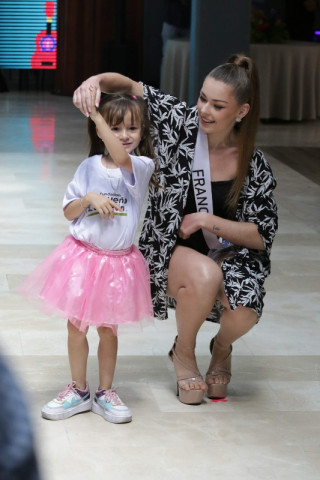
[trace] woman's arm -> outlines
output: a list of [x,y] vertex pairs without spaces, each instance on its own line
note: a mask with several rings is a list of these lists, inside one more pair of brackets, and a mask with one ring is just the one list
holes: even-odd
[[256,224],[252,222],[241,222],[224,219],[215,215],[203,212],[197,212],[195,213],[185,215],[180,226],[179,232],[179,236],[184,239],[188,238],[191,234],[200,229],[204,229],[236,245],[238,245],[252,249],[265,250],[265,246]]
[[84,115],[88,117],[92,110],[91,92],[90,87],[96,88],[95,103],[97,108],[99,105],[101,96],[101,92],[109,92],[107,93],[121,92],[133,95],[143,96],[143,88],[141,84],[121,74],[110,72],[103,73],[90,77],[86,80],[74,91],[73,98],[73,103]]
[[179,233],[182,238],[187,238],[193,233],[201,228],[205,229],[234,244],[248,248],[263,250],[270,254],[272,243],[278,227],[277,206],[274,197],[273,192],[276,186],[276,182],[271,169],[263,154],[260,150],[255,150],[251,161],[247,180],[244,187],[243,196],[246,200],[240,199],[240,206],[237,211],[237,215],[238,220],[229,220],[203,212],[197,212],[185,216],[182,221]]
[[260,150],[256,150],[251,160],[248,177],[243,194],[247,200],[245,206],[243,200],[240,201],[241,209],[239,220],[227,220],[223,218],[203,212],[198,212],[187,215],[183,218],[180,229],[179,234],[182,238],[187,238],[193,233],[201,228],[203,228],[232,243],[244,247],[260,250],[264,250],[270,254],[272,244],[278,225],[277,206],[273,194],[273,192],[276,186],[276,182],[271,169],[263,154]]

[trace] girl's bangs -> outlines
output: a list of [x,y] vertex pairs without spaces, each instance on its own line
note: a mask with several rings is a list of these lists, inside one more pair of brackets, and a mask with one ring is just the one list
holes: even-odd
[[106,119],[107,123],[113,126],[120,124],[124,119],[125,114],[130,110],[131,116],[131,120],[133,124],[136,121],[140,122],[139,110],[138,106],[132,103],[125,100],[121,100],[123,101],[112,103],[114,104],[109,104],[106,113]]

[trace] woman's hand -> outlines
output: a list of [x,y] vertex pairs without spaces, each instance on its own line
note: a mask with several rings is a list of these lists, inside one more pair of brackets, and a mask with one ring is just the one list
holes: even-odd
[[265,248],[263,240],[259,232],[256,224],[252,222],[240,222],[226,219],[204,212],[197,212],[191,214],[185,215],[182,220],[178,234],[181,238],[186,239],[190,237],[190,235],[200,229],[204,229],[234,244],[253,249],[264,250]]
[[97,108],[95,104],[96,102],[97,89],[95,86],[91,85],[90,84],[89,89],[91,96],[90,113],[90,117],[95,123],[98,118],[102,117]]
[[102,91],[111,93],[118,92],[126,93],[132,95],[143,96],[143,86],[139,83],[121,74],[113,72],[107,72],[92,76],[86,80],[74,91],[73,98],[73,103],[85,116],[90,117],[92,103],[90,87],[95,88],[96,89],[95,102],[95,106],[98,107],[100,102]]
[[205,217],[207,214],[203,212],[195,212],[197,213],[188,214],[183,217],[178,233],[179,237],[183,239],[185,239],[189,238],[191,234],[192,234],[201,228],[203,228]]
[[82,199],[82,203],[85,205],[91,205],[99,214],[101,218],[114,218],[114,210],[123,211],[120,205],[113,201],[109,197],[93,192],[86,194]]
[[[86,80],[74,91],[73,98],[73,104],[88,118],[92,110],[92,103],[98,108],[100,102],[101,94],[100,84],[98,75],[90,77]],[[94,88],[95,94],[94,99],[92,99],[92,91]]]

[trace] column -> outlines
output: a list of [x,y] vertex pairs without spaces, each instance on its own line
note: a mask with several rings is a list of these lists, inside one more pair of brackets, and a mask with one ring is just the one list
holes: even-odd
[[228,56],[234,53],[243,52],[248,53],[250,41],[250,20],[251,0],[192,0],[191,32],[190,47],[189,100],[189,104],[196,103],[203,80],[207,73],[215,67],[226,60]]

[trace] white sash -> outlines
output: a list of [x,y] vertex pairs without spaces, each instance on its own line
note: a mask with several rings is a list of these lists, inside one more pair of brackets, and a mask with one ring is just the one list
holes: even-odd
[[[213,208],[210,169],[209,153],[207,136],[199,127],[197,138],[192,173],[192,178],[197,211],[200,212],[205,212],[213,214]],[[231,243],[226,241],[205,229],[202,230],[205,240],[210,249],[219,249],[224,248]]]

